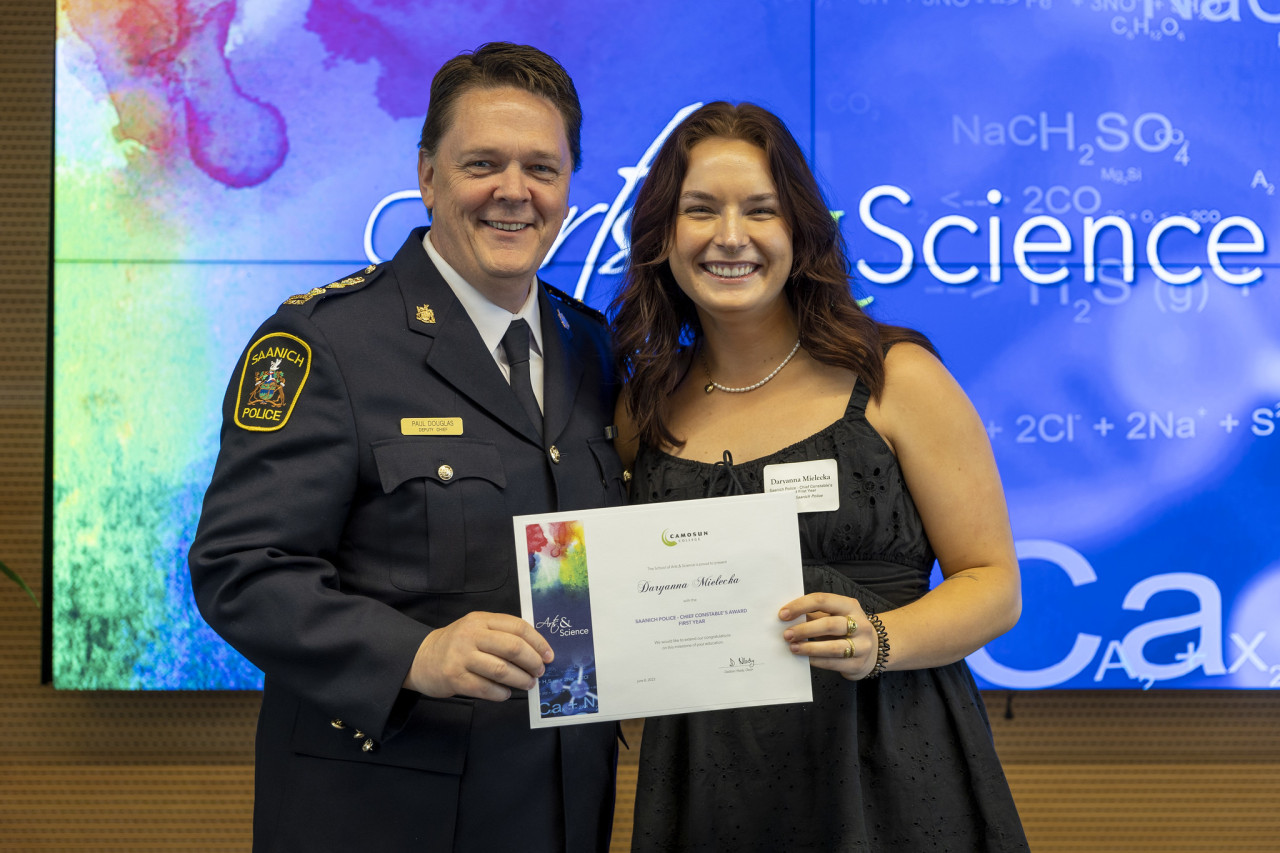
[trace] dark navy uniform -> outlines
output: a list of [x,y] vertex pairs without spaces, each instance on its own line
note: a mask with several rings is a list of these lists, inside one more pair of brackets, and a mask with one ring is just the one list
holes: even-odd
[[430,698],[400,688],[424,636],[474,610],[519,614],[512,515],[621,504],[624,474],[607,432],[616,392],[605,322],[598,313],[540,284],[544,375],[545,439],[539,436],[466,313],[425,253],[419,228],[390,261],[288,300],[257,332],[236,370],[225,400],[221,450],[189,558],[195,595],[207,622],[267,675],[257,738],[255,850],[499,850],[596,851],[608,846],[617,744],[613,722],[531,731],[523,692],[504,702]]

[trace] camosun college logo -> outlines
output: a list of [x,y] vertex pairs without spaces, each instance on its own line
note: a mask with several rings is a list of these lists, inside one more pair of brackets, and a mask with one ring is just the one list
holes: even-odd
[[674,547],[680,544],[685,544],[697,541],[710,535],[708,531],[697,531],[671,532],[669,528],[663,530],[661,535],[662,543],[668,547]]

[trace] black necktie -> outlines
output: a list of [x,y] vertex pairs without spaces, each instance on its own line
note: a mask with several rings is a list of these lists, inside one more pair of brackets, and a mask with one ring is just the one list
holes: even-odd
[[501,342],[510,367],[510,384],[518,399],[541,437],[543,424],[543,416],[532,387],[529,365],[529,327],[524,319],[517,319],[511,323]]

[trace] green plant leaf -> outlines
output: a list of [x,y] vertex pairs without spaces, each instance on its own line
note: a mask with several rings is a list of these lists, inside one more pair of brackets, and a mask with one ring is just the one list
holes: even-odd
[[39,601],[36,597],[34,593],[21,576],[11,569],[4,563],[0,560],[0,571],[12,580],[38,605]]

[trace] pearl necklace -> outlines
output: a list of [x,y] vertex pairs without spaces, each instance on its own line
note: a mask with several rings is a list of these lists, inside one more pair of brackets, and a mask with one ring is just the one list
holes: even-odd
[[712,378],[707,360],[704,352],[700,352],[701,358],[708,382],[704,387],[705,394],[710,394],[716,389],[729,393],[746,393],[762,387],[778,374],[792,359],[800,347],[799,337],[791,351],[776,368],[761,380],[751,385],[738,388],[728,387],[718,383]]

